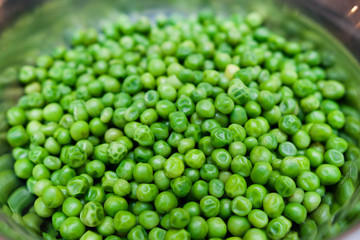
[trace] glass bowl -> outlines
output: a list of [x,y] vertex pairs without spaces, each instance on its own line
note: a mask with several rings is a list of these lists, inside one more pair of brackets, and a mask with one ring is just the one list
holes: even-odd
[[[24,221],[19,213],[14,213],[7,207],[6,202],[16,188],[22,184],[11,172],[13,162],[6,139],[6,132],[8,128],[5,117],[6,110],[15,104],[18,98],[23,94],[23,90],[17,81],[18,68],[23,64],[32,64],[35,56],[41,53],[50,52],[55,45],[68,45],[70,33],[76,29],[92,26],[100,27],[108,20],[114,19],[120,13],[130,14],[133,19],[143,14],[152,18],[158,13],[169,14],[191,15],[203,8],[210,8],[221,14],[242,13],[255,10],[262,14],[266,19],[266,24],[270,29],[287,37],[312,41],[320,48],[331,53],[337,63],[336,68],[331,70],[332,78],[343,81],[348,90],[345,101],[360,110],[360,68],[356,58],[360,60],[360,11],[356,1],[346,0],[341,1],[331,0],[251,0],[164,0],[160,1],[154,0],[134,0],[130,1],[122,0],[46,0],[0,0],[0,156],[0,181],[7,181],[7,187],[0,189],[0,238],[7,239],[42,239],[28,228],[21,227]],[[347,200],[345,204],[338,209],[331,220],[323,224],[314,235],[314,239],[328,239],[338,235],[337,239],[360,239],[360,225],[356,225],[360,217],[359,193],[360,189],[356,182],[356,189],[352,197]],[[358,137],[353,140],[358,144]]]

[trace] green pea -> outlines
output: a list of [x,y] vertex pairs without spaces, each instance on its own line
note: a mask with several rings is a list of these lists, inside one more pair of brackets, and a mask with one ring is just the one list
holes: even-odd
[[338,182],[340,182],[339,181],[341,177],[341,173],[338,167],[328,164],[321,164],[316,170],[316,174],[319,178],[320,179],[320,183],[324,185],[332,185]]
[[200,207],[199,203],[195,202],[188,202],[182,207],[189,212],[190,216],[191,217],[195,216],[199,216],[200,214]]
[[266,196],[268,191],[267,190],[264,186],[257,184],[253,184],[249,186],[246,191],[246,198],[250,200],[252,204],[253,208],[260,208],[263,206],[263,202],[265,197]]
[[239,216],[247,216],[251,210],[252,208],[252,204],[250,200],[242,196],[237,196],[232,200],[231,207],[233,213]]
[[205,180],[208,181],[212,180],[210,179],[214,179],[218,178],[219,174],[219,171],[217,167],[213,164],[205,164],[201,167],[200,172],[200,177]]
[[125,211],[118,211],[115,216],[114,219],[114,226],[116,231],[122,234],[124,234],[129,233],[132,228],[136,225],[136,217],[131,212]]
[[140,214],[139,217],[139,223],[146,229],[152,229],[156,227],[160,222],[160,219],[158,214],[154,211],[148,210],[146,210]]
[[300,224],[304,222],[307,216],[307,212],[305,207],[302,205],[298,203],[288,203],[285,208],[284,213],[285,216],[298,224]]
[[86,229],[86,228],[82,223],[78,217],[69,217],[61,224],[60,231],[60,235],[64,238],[73,240],[78,239],[85,233]]
[[253,209],[248,215],[248,220],[252,226],[256,227],[257,228],[265,228],[268,223],[268,218],[267,214],[263,211],[258,209]]
[[149,239],[154,240],[161,240],[165,239],[165,237],[166,231],[163,229],[156,227],[151,230],[150,229],[149,235]]
[[104,210],[106,214],[112,217],[114,217],[117,212],[120,211],[124,210],[128,210],[128,204],[124,198],[117,196],[111,196],[107,198],[104,204]]
[[232,198],[245,194],[247,188],[247,184],[245,180],[241,175],[237,174],[232,174],[234,175],[231,175],[225,185],[225,191],[228,196]]
[[158,212],[161,214],[169,213],[170,211],[178,206],[178,201],[176,197],[173,193],[165,191],[163,192],[162,192],[156,196],[154,204],[157,211]]
[[80,218],[82,222],[85,226],[94,227],[95,227],[99,226],[102,222],[104,218],[104,212],[103,208],[101,204],[95,201],[91,201],[93,202],[88,202],[84,207],[80,214]]
[[181,176],[172,180],[170,184],[171,188],[176,196],[181,197],[185,197],[190,192],[192,183],[189,177],[185,176]]
[[63,204],[64,200],[64,196],[61,190],[55,186],[49,186],[44,189],[42,194],[43,202],[50,208],[55,208],[59,207]]
[[270,177],[272,170],[272,166],[267,162],[256,162],[252,170],[250,177],[253,182],[258,184],[262,184],[262,185],[266,184]]
[[86,193],[87,192],[89,187],[89,183],[87,179],[85,177],[81,176],[78,176],[73,178],[69,181],[68,182],[66,186],[68,191],[71,196],[76,197]]
[[226,149],[215,149],[212,153],[211,155],[212,159],[217,167],[221,170],[227,170],[230,166],[232,159],[229,153]]
[[326,141],[331,135],[332,133],[331,127],[328,125],[324,123],[313,123],[309,131],[309,134],[312,140],[318,142]]
[[279,121],[279,123],[278,125],[280,130],[287,134],[292,135],[296,133],[300,128],[301,126],[301,121],[294,115],[291,114],[283,116]]
[[249,230],[251,226],[249,222],[246,217],[242,217],[234,215],[230,217],[227,223],[227,228],[229,232],[230,232],[232,236],[236,236],[241,237]]
[[207,195],[209,196],[204,196],[200,201],[200,209],[203,216],[208,218],[210,217],[214,217],[218,215],[220,211],[220,202],[217,198]]
[[211,238],[219,238],[221,239],[225,237],[227,232],[227,227],[225,223],[221,218],[217,217],[212,217],[207,220],[208,228],[209,228],[208,233],[208,237]]
[[209,194],[208,193],[209,188],[208,183],[202,180],[197,180],[193,185],[191,189],[191,194],[196,200],[200,200],[201,199],[205,196]]
[[292,225],[291,221],[286,218],[282,216],[273,219],[269,222],[266,228],[266,232],[268,236],[272,239],[283,238],[290,230],[292,226]]
[[263,208],[264,210],[270,218],[275,218],[280,216],[284,210],[285,206],[283,198],[278,194],[276,193],[268,193],[265,197],[263,201]]
[[184,159],[185,162],[189,167],[197,169],[201,168],[205,162],[205,156],[203,152],[197,149],[192,149],[185,154]]
[[204,239],[206,236],[208,232],[208,227],[207,223],[205,219],[199,216],[195,216],[191,217],[190,221],[187,227],[187,231],[190,233],[192,239]]
[[176,178],[182,175],[183,172],[185,167],[183,161],[180,159],[175,157],[171,157],[165,161],[164,166],[165,173],[167,177],[172,178]]
[[318,176],[312,172],[306,171],[308,172],[302,172],[297,178],[297,186],[298,186],[304,190],[307,191],[315,191],[320,185],[320,180]]
[[156,185],[154,184],[147,184],[143,183],[138,186],[136,193],[136,197],[141,201],[146,202],[153,202],[158,194],[158,189]]
[[82,211],[83,207],[82,203],[77,198],[73,197],[69,197],[67,198],[66,198],[62,205],[62,212],[69,217],[78,216],[79,216],[80,212]]
[[312,192],[306,192],[304,196],[304,198],[302,204],[306,209],[308,213],[309,213],[315,210],[319,205],[321,201],[321,199],[320,195],[316,192],[310,191]]
[[213,118],[215,115],[215,107],[213,103],[208,99],[202,99],[204,100],[200,100],[196,105],[196,113],[199,114],[200,117],[205,118]]
[[181,230],[175,229],[171,229],[167,231],[165,235],[165,240],[169,240],[174,239],[179,240],[181,239],[188,240],[192,239],[190,237],[189,231],[188,233],[185,229],[179,229]]

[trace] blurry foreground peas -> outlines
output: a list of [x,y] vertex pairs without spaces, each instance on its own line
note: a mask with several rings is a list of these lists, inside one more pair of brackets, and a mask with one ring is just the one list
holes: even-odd
[[[350,107],[343,107],[339,103],[347,92],[343,84],[330,78],[327,70],[333,63],[329,57],[304,42],[289,41],[263,26],[263,19],[256,13],[225,18],[204,10],[194,19],[158,16],[154,24],[144,16],[133,22],[125,14],[99,31],[87,29],[74,33],[71,48],[57,47],[52,54],[39,56],[33,66],[22,66],[18,79],[25,86],[26,94],[19,99],[18,104],[7,112],[9,128],[7,139],[12,148],[15,175],[26,182],[25,186],[7,169],[0,173],[0,202],[8,204],[8,211],[24,215],[21,222],[28,228],[42,235],[46,239],[90,240],[151,239],[177,240],[192,239],[310,239],[314,237],[318,226],[331,220],[332,214],[353,195],[357,179],[360,152],[349,138],[359,133],[360,123]],[[3,166],[13,158],[6,154],[0,161]]]

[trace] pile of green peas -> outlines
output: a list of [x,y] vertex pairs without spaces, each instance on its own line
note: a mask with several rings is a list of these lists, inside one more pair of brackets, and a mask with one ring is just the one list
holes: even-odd
[[[116,21],[105,24],[101,30],[87,29],[74,32],[71,48],[59,47],[52,53],[39,56],[33,65],[22,66],[18,76],[26,94],[7,113],[7,120],[10,126],[7,136],[15,160],[14,169],[16,175],[27,183],[8,202],[9,207],[23,213],[26,226],[43,235],[44,239],[93,240],[148,239],[152,240],[219,239],[236,240],[295,239],[315,237],[318,226],[330,220],[334,212],[352,196],[357,179],[360,152],[350,138],[360,133],[360,122],[355,110],[340,103],[347,91],[342,83],[332,79],[330,68],[334,63],[333,58],[318,51],[311,42],[288,40],[265,27],[261,16],[256,13],[228,17],[218,16],[209,11],[201,11],[198,16],[188,18],[157,16],[153,25],[147,17],[140,17],[134,23],[127,15],[121,15]],[[35,201],[26,213],[22,201]]]

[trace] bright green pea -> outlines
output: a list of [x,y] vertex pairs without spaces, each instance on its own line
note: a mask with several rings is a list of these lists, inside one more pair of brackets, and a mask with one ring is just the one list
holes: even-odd
[[173,193],[165,191],[163,192],[162,192],[156,196],[154,204],[156,209],[158,213],[162,214],[169,213],[170,211],[178,206],[178,201],[176,197]]
[[258,209],[253,209],[248,215],[248,220],[251,224],[253,226],[257,228],[265,228],[268,223],[268,218],[267,214],[263,211]]
[[68,217],[61,225],[60,230],[60,234],[63,238],[73,240],[78,239],[85,233],[86,229],[86,228],[82,223],[78,217]]
[[118,212],[117,212],[114,218],[114,226],[117,232],[118,231],[120,233],[125,234],[129,232],[136,224],[136,217],[131,212],[125,211],[120,211]]
[[213,196],[211,196],[207,195],[209,196],[204,196],[200,201],[200,209],[203,216],[208,218],[210,217],[214,217],[218,215],[220,211],[220,201],[216,198]]
[[185,167],[183,161],[180,159],[175,157],[171,157],[165,161],[164,166],[165,173],[167,177],[171,178],[175,178],[181,176],[184,171]]
[[225,223],[221,218],[217,217],[212,217],[208,219],[207,222],[209,228],[208,235],[209,238],[219,238],[221,239],[225,237],[227,232],[227,227]]
[[267,215],[271,218],[275,218],[280,216],[284,210],[285,206],[283,198],[278,194],[276,193],[268,193],[265,197],[263,203],[263,208]]
[[283,197],[289,197],[294,194],[294,193],[296,189],[296,185],[294,181],[290,177],[284,176],[280,176],[276,178],[275,183],[275,188],[278,193]]
[[316,170],[316,174],[319,178],[320,179],[320,183],[324,185],[332,185],[338,182],[340,182],[339,181],[341,177],[341,173],[338,167],[328,164],[321,164]]
[[228,196],[232,198],[245,194],[247,188],[247,184],[245,180],[241,175],[237,174],[234,174],[230,176],[225,185],[225,191]]

